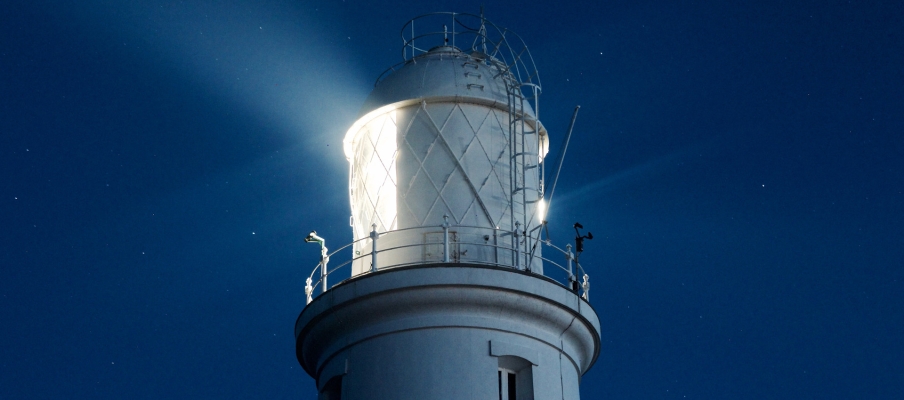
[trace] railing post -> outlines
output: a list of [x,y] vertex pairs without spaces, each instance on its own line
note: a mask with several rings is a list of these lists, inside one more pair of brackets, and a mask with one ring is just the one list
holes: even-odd
[[496,266],[500,265],[499,264],[499,255],[498,234],[498,227],[496,227],[493,231],[493,239],[494,261]]
[[372,260],[371,272],[376,272],[378,268],[377,261],[377,244],[378,234],[376,230],[376,224],[372,224],[372,230],[370,233],[370,237],[372,241],[372,252],[371,256]]
[[584,300],[589,302],[589,290],[590,286],[589,281],[589,277],[586,273],[585,275],[584,273],[582,286],[583,290],[583,294],[582,296]]
[[454,11],[452,14],[452,47],[455,47],[455,40],[456,32],[455,34],[456,17]]
[[448,215],[443,215],[444,222],[442,226],[443,230],[443,263],[450,263],[449,244],[449,230]]
[[328,275],[328,270],[327,265],[329,260],[328,253],[328,249],[322,245],[321,248],[321,273],[322,293],[325,293],[328,289],[327,279]]
[[312,283],[312,279],[313,278],[310,277],[306,278],[305,294],[306,292],[306,304],[310,304],[312,301],[312,296],[313,290]]
[[520,260],[521,256],[520,247],[520,226],[521,226],[520,222],[516,221],[515,226],[516,228],[514,233],[515,243],[515,268],[520,270]]
[[573,291],[577,292],[577,282],[573,272],[572,262],[574,255],[571,250],[572,250],[572,244],[566,244],[566,250],[567,268],[569,285]]

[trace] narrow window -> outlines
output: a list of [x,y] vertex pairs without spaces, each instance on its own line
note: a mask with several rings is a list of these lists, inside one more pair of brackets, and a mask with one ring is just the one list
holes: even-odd
[[342,376],[335,376],[329,380],[323,388],[318,397],[318,400],[341,400],[342,396]]
[[516,381],[516,374],[509,371],[508,376],[508,396],[509,400],[513,400],[517,399],[517,395],[516,390],[517,386]]
[[500,363],[497,373],[499,400],[533,400],[533,390],[532,367],[530,363],[525,360],[518,357],[510,356],[502,356],[498,358]]
[[518,373],[509,369],[501,368],[498,371],[499,400],[516,400],[518,399],[517,395],[518,381],[517,377]]
[[498,372],[498,386],[499,400],[503,400],[503,392],[502,375],[503,373],[501,369]]

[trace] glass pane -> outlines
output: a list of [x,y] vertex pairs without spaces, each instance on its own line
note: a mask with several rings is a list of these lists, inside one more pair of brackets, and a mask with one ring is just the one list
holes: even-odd
[[353,189],[352,204],[354,219],[354,228],[356,239],[368,236],[373,224],[377,224],[377,231],[384,232],[396,228],[397,201],[396,196],[396,171],[395,160],[397,152],[397,141],[396,112],[392,111],[375,118],[361,128],[353,146],[354,150],[352,181],[350,185]]

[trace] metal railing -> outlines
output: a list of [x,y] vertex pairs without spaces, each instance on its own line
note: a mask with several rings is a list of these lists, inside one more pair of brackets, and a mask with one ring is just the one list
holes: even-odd
[[[341,269],[349,268],[348,278],[342,280],[333,286],[339,285],[349,279],[388,269],[416,265],[460,263],[504,267],[540,274],[530,268],[538,262],[544,267],[542,275],[555,281],[577,293],[584,299],[589,301],[589,277],[578,262],[570,244],[563,249],[556,246],[547,239],[542,239],[522,232],[463,225],[450,225],[447,220],[443,225],[400,229],[381,233],[376,232],[375,224],[369,236],[347,244],[329,254],[323,246],[320,261],[307,277],[305,287],[306,303],[310,304],[317,295],[329,290],[328,278]],[[405,239],[411,238],[412,231],[420,231],[424,233],[441,233],[436,229],[441,229],[442,237],[442,258],[432,259],[431,248],[441,244],[424,242],[405,244],[379,249],[378,242],[394,235],[406,235]],[[349,248],[362,248],[370,241],[370,252],[357,251],[348,259],[337,266],[330,268],[329,263],[330,258]],[[460,251],[462,246],[470,247],[465,253],[471,249],[489,249],[493,257],[479,257],[471,259],[463,259],[464,254]],[[544,245],[564,257],[563,263],[537,255],[536,247],[540,245]],[[400,257],[389,257],[391,253],[413,248],[421,248],[423,257],[411,257],[410,253]],[[370,268],[353,276],[352,266],[356,261],[371,259]],[[479,236],[481,232],[487,232],[482,237],[483,241],[456,240],[460,228],[470,236]],[[511,236],[513,245],[501,244],[498,239]],[[551,274],[546,270],[545,266],[553,266],[552,271],[562,271],[557,274]],[[578,276],[583,280],[578,282]]]

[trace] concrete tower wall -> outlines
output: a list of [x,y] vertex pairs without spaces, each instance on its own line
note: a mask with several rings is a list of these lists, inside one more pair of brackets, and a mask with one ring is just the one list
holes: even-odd
[[580,377],[594,362],[599,348],[599,320],[588,304],[557,283],[532,274],[515,272],[507,268],[462,266],[405,267],[368,275],[339,286],[319,297],[304,310],[296,325],[298,357],[305,369],[315,378],[322,392],[330,382],[341,382],[342,399],[498,399],[500,369],[516,373],[519,399],[579,399],[578,384]]

